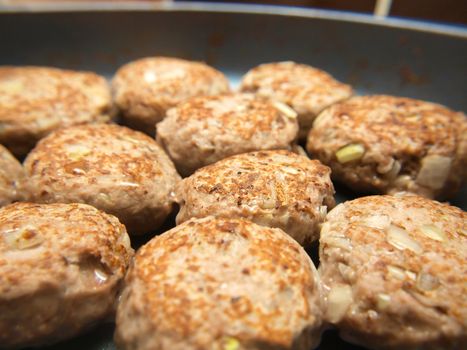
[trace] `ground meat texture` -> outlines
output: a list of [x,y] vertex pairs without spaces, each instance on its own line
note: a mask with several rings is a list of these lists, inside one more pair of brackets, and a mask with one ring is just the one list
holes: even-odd
[[460,209],[412,194],[402,193],[395,196],[388,195],[364,197],[338,205],[327,216],[327,222],[322,226],[320,242],[320,272],[327,305],[326,320],[338,327],[342,338],[369,348],[386,349],[465,349],[467,345],[467,305],[466,301],[467,283],[465,264],[467,260],[467,214]]
[[191,97],[224,93],[230,91],[228,79],[219,71],[203,63],[168,57],[148,57],[128,63],[120,68],[115,75],[112,84],[116,104],[121,112],[124,123],[132,128],[142,131],[153,136],[155,132],[155,124],[164,118],[167,110]]
[[11,203],[22,198],[22,190],[20,184],[24,177],[24,171],[21,164],[17,160],[6,148],[0,145],[0,207]]
[[280,228],[302,244],[314,241],[319,238],[319,228],[325,217],[328,209],[334,207],[334,189],[330,179],[330,169],[315,160],[283,150],[276,151],[261,151],[236,155],[200,169],[191,176],[185,179],[178,185],[176,195],[181,207],[176,219],[178,225],[192,217],[203,217],[211,215],[226,217],[242,217],[262,225]]
[[130,234],[138,234],[147,233],[158,228],[171,211],[174,201],[172,192],[180,178],[173,164],[155,140],[144,134],[121,126],[102,124],[68,128],[59,130],[44,138],[28,156],[24,163],[27,179],[25,186],[30,201],[44,203],[60,202],[65,203],[77,202],[90,204],[118,217],[127,228]]
[[467,120],[464,114],[452,111],[440,105],[418,100],[390,96],[369,96],[355,97],[331,107],[320,114],[308,136],[307,149],[312,155],[331,167],[334,178],[356,191],[366,193],[395,193],[399,191],[410,191],[431,198],[443,199],[453,197],[459,189],[467,174]]
[[299,140],[305,140],[314,120],[319,113],[327,107],[335,103],[349,98],[353,94],[352,87],[335,80],[332,76],[325,72],[308,65],[291,62],[278,62],[272,63],[262,64],[250,70],[243,78],[241,84],[241,90],[247,92],[252,92],[264,98],[275,101],[279,101],[289,106],[298,113],[298,119],[300,127],[299,136]]
[[260,99],[251,94],[241,94],[237,93],[214,96],[194,98],[187,101],[170,110],[164,120],[157,125],[157,139],[171,157],[180,173],[184,176],[190,175],[197,169],[232,155],[258,150],[271,149],[289,149],[296,138],[298,128],[296,113],[286,106],[278,103],[274,104]]
[[119,287],[133,254],[128,236],[124,227],[116,218],[85,204],[45,204],[15,203],[0,209],[0,343],[2,348],[11,349],[46,345],[70,338],[113,315]]
[[118,308],[115,338],[118,348],[128,350],[164,349],[179,350],[210,349],[215,350],[235,349],[239,350],[282,349],[309,350],[318,343],[321,328],[322,306],[320,286],[314,266],[301,246],[281,230],[260,226],[245,220],[208,218],[192,219],[153,239],[140,249],[126,278],[124,291]]
[[114,115],[110,90],[105,78],[94,73],[66,70],[44,67],[17,67],[5,66],[0,68],[0,142],[18,157],[24,157],[35,145],[40,139],[55,129],[79,124],[108,122]]

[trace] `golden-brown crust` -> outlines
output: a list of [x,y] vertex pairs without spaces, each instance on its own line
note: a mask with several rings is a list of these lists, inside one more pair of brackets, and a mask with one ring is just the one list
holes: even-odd
[[[355,189],[366,192],[386,193],[404,190],[414,192],[428,197],[447,198],[455,194],[464,180],[467,172],[467,120],[464,114],[456,112],[437,104],[406,98],[382,95],[354,97],[331,107],[321,113],[308,137],[307,150],[333,169],[333,176]],[[438,188],[429,188],[416,181],[425,157],[445,157],[449,167],[446,181]],[[350,144],[358,144],[363,146],[365,153],[360,160],[341,164],[336,159],[336,151]],[[389,171],[396,160],[400,164],[400,170],[395,173]]]
[[29,200],[42,203],[59,202],[78,202],[87,203],[117,216],[132,234],[148,232],[157,228],[171,210],[173,201],[171,194],[179,177],[171,161],[154,139],[146,135],[121,126],[108,124],[96,124],[58,130],[39,142],[36,148],[29,154],[24,163],[25,170],[28,177],[26,184]]
[[112,314],[118,290],[133,253],[125,228],[116,218],[85,204],[48,204],[16,203],[0,209],[0,343],[7,348],[15,348],[52,343],[72,336]]
[[120,68],[115,75],[112,84],[116,103],[127,123],[149,134],[154,136],[155,124],[164,118],[166,110],[191,97],[229,92],[229,84],[227,79],[222,73],[203,63],[168,57],[148,57],[128,63]]
[[6,146],[17,156],[24,156],[32,148],[38,140],[53,130],[62,127],[80,124],[109,121],[113,115],[110,91],[106,79],[94,73],[74,71],[43,67],[19,67],[5,66],[0,68],[0,142]]
[[[126,280],[126,285],[117,314],[116,340],[120,347],[131,349],[223,349],[222,344],[229,338],[233,338],[239,344],[238,349],[256,349],[255,345],[261,342],[271,347],[290,349],[294,340],[307,332],[305,344],[310,346],[318,340],[316,336],[311,340],[310,334],[320,329],[321,308],[320,291],[314,268],[309,258],[301,247],[281,230],[262,227],[244,220],[228,219],[209,218],[193,219],[153,239],[139,250]],[[296,349],[310,349],[301,346]]]
[[352,88],[348,85],[339,82],[326,72],[304,64],[300,64],[293,62],[278,62],[272,63],[262,64],[252,69],[243,77],[240,90],[248,92],[253,92],[260,96],[285,103],[295,110],[298,114],[298,118],[300,125],[300,139],[305,139],[315,117],[324,109],[332,104],[348,98],[353,94]]
[[[213,96],[193,98],[177,106],[170,114],[175,115],[178,123],[183,124],[194,120],[203,122],[208,124],[211,118],[222,125],[223,130],[233,130],[237,131],[240,138],[247,140],[251,139],[255,132],[269,132],[273,123],[277,121],[284,123],[285,116],[270,104],[256,98],[250,94],[225,94]],[[254,128],[248,127],[250,123],[254,124]]]
[[172,109],[167,113],[167,117],[157,125],[157,139],[163,146],[174,161],[178,169],[182,175],[189,175],[199,168],[232,155],[262,149],[282,149],[289,148],[296,138],[298,126],[295,116],[288,116],[272,104],[256,97],[251,94],[235,93],[212,96],[208,96],[192,98]]
[[327,222],[321,230],[320,247],[320,272],[328,299],[333,289],[351,286],[347,309],[342,310],[338,319],[331,313],[343,336],[347,339],[371,348],[392,349],[406,348],[415,349],[460,349],[466,340],[467,322],[467,280],[465,266],[467,255],[467,215],[461,209],[411,194],[403,193],[394,196],[375,196],[365,197],[343,203],[328,214]]
[[302,244],[317,239],[319,232],[319,225],[324,220],[327,209],[334,207],[334,189],[330,179],[330,169],[318,161],[283,150],[246,153],[227,158],[211,165],[200,169],[191,176],[185,179],[178,185],[176,193],[181,207],[177,219],[178,224],[192,217],[203,217],[211,215],[226,217],[243,217],[262,225],[281,228]]

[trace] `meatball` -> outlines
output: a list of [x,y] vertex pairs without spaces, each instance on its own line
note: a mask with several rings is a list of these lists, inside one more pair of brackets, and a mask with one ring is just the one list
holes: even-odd
[[121,112],[124,123],[132,128],[142,131],[153,136],[155,132],[155,124],[163,119],[168,109],[191,97],[229,92],[229,84],[227,79],[222,73],[203,63],[174,58],[162,57],[148,57],[131,62],[120,68],[115,75],[112,84],[116,104]]
[[456,194],[467,174],[467,120],[464,114],[455,112],[437,104],[406,98],[380,95],[374,96],[355,97],[326,109],[317,119],[308,137],[307,149],[312,155],[331,167],[334,178],[358,192],[389,194],[401,191],[408,191],[431,198],[449,198]]
[[261,151],[236,155],[200,169],[191,176],[185,179],[178,185],[176,195],[181,207],[176,219],[178,224],[192,217],[203,217],[211,215],[226,217],[242,217],[262,225],[280,228],[302,244],[319,239],[319,228],[326,215],[327,209],[334,207],[334,189],[330,179],[330,169],[319,162],[284,150],[278,151]]
[[465,297],[467,290],[465,264],[467,260],[466,213],[460,209],[412,194],[402,193],[394,196],[385,195],[364,197],[340,204],[327,215],[327,222],[322,226],[320,242],[320,273],[327,303],[326,320],[337,326],[342,338],[369,348],[382,349],[465,349],[467,344],[467,306]]
[[300,126],[299,135],[299,140],[305,140],[315,118],[322,110],[336,102],[344,100],[350,97],[353,93],[352,88],[349,86],[339,82],[326,72],[307,65],[293,62],[276,62],[272,63],[262,64],[250,70],[242,79],[241,86],[242,91],[255,93],[259,96],[272,100],[279,101],[289,106],[298,113],[298,121]]
[[69,338],[113,315],[119,287],[133,254],[128,236],[124,227],[116,218],[85,204],[44,204],[16,203],[0,208],[0,343],[2,348],[19,348],[45,345]]
[[127,228],[130,234],[143,234],[157,229],[171,211],[174,202],[173,193],[176,184],[180,178],[175,169],[174,165],[155,140],[144,134],[121,126],[103,124],[68,128],[59,130],[40,141],[36,148],[29,154],[24,163],[25,170],[28,177],[25,187],[30,201],[44,203],[60,202],[65,203],[87,203],[118,217]]
[[115,340],[118,348],[136,350],[157,349],[161,350],[230,349],[286,349],[309,350],[319,342],[321,328],[322,306],[321,291],[315,268],[304,250],[291,238],[281,230],[260,226],[245,220],[208,218],[192,219],[153,239],[139,250],[125,281],[125,286],[117,313]]
[[110,90],[105,78],[94,73],[75,71],[44,67],[17,67],[5,66],[0,68],[0,142],[18,157],[24,157],[35,145],[37,141],[55,129],[79,124],[107,122],[114,116]]
[[215,96],[194,98],[187,101],[170,110],[164,120],[157,125],[157,139],[171,157],[180,173],[184,176],[189,175],[199,168],[235,154],[258,150],[271,149],[289,149],[295,140],[298,128],[295,112],[283,104],[277,103],[273,104],[257,98],[251,94],[227,94]]

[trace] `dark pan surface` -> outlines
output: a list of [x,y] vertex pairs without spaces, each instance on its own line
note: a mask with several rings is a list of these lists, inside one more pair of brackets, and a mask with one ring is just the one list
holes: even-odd
[[[283,60],[293,60],[313,65],[329,72],[337,78],[354,86],[359,94],[382,93],[418,98],[441,103],[458,110],[467,111],[467,30],[425,25],[404,21],[379,22],[367,17],[321,11],[314,11],[285,8],[201,5],[197,6],[183,4],[155,10],[145,7],[115,10],[103,7],[92,10],[19,12],[10,10],[2,12],[0,6],[0,65],[45,65],[96,71],[110,78],[118,67],[126,62],[143,56],[166,55],[205,61],[228,74],[234,86],[248,69],[260,63]],[[79,349],[100,350],[115,349],[112,342],[113,326],[108,323],[77,338],[46,349]],[[320,349],[361,349],[340,340],[333,330],[324,335]],[[337,186],[337,196],[340,201],[356,197],[351,191]],[[467,205],[467,192],[463,191],[452,203],[465,209]],[[134,244],[139,245],[151,237],[145,237]],[[165,228],[172,224],[170,219]]]

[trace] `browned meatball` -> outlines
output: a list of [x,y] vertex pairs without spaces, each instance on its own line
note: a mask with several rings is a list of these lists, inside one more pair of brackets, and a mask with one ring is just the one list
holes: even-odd
[[234,349],[242,350],[281,349],[309,350],[319,342],[321,328],[322,308],[321,291],[316,271],[310,259],[300,245],[281,230],[260,226],[245,220],[208,218],[192,219],[153,239],[139,250],[126,278],[126,284],[117,313],[117,324],[115,339],[119,348],[127,350],[182,350],[211,349],[215,350]]
[[173,193],[176,184],[180,178],[175,169],[174,165],[155,140],[144,134],[121,126],[105,124],[95,124],[58,130],[42,140],[26,159],[24,165],[27,176],[26,187],[30,201],[45,203],[59,202],[70,203],[76,202],[90,204],[118,217],[131,234],[141,234],[157,229],[171,211],[174,202]]
[[284,150],[280,151],[263,151],[247,153],[234,156],[200,169],[191,176],[185,179],[178,185],[176,193],[181,207],[176,219],[178,224],[192,217],[203,217],[211,215],[225,217],[242,217],[262,225],[280,228],[302,244],[311,242],[319,238],[319,227],[324,220],[328,209],[334,207],[334,189],[330,179],[330,169],[317,161]]
[[155,135],[155,124],[164,118],[168,109],[191,97],[229,92],[229,84],[227,79],[222,73],[203,63],[168,57],[148,57],[131,62],[120,68],[115,75],[112,84],[116,103],[126,124],[135,129],[140,130],[150,135]]
[[279,103],[274,104],[260,99],[251,94],[240,94],[239,93],[193,98],[170,110],[164,120],[157,125],[157,139],[166,150],[183,176],[189,175],[199,168],[235,154],[258,150],[271,149],[288,149],[296,139],[298,128],[296,113],[286,106]]
[[120,283],[123,278],[133,253],[125,228],[116,218],[85,204],[45,204],[15,203],[0,209],[0,348],[19,348],[50,344],[73,336],[112,315]]
[[19,157],[25,156],[35,145],[37,141],[52,131],[59,128],[79,124],[102,122],[108,122],[113,116],[113,111],[110,90],[104,77],[90,72],[73,71],[44,67],[14,67],[6,66],[0,68],[0,143],[6,146],[14,154]]
[[467,289],[465,263],[467,259],[467,215],[461,209],[411,194],[400,194],[396,196],[369,196],[346,202],[337,206],[329,213],[321,231],[320,246],[320,271],[327,302],[326,320],[336,325],[344,339],[370,348],[385,349],[465,349],[467,344],[467,310],[466,297]]
[[321,111],[332,104],[349,98],[353,93],[351,87],[336,80],[330,75],[323,71],[307,65],[288,61],[262,64],[252,69],[243,77],[241,85],[241,90],[247,92],[252,92],[267,99],[281,102],[289,106],[298,113],[298,121],[300,126],[299,137],[300,140],[305,140],[315,118]]
[[413,99],[380,95],[355,97],[326,109],[317,119],[308,137],[307,149],[312,155],[331,167],[334,177],[356,191],[379,193],[394,193],[400,191],[410,191],[431,198],[451,198],[459,189],[467,174],[467,119],[464,114],[455,112],[440,105]]

